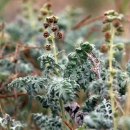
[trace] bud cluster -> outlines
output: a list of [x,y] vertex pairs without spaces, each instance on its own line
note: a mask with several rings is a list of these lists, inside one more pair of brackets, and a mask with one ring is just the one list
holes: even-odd
[[105,40],[108,42],[110,42],[111,36],[110,29],[111,31],[111,27],[112,25],[115,29],[116,30],[115,35],[120,35],[124,30],[122,24],[121,26],[121,21],[123,17],[123,16],[119,14],[113,10],[112,10],[105,12],[104,16],[105,15],[103,22],[104,26],[102,28],[103,33],[104,31]]
[[[41,32],[43,32],[44,39],[45,37],[47,41],[51,42],[55,37],[59,39],[60,39],[64,36],[63,35],[59,30],[59,27],[57,23],[58,21],[58,17],[52,14],[52,13],[51,9],[50,11],[51,3],[49,2],[45,4],[41,10],[41,15],[38,16],[38,20],[41,21],[41,20],[45,21],[43,23],[43,27],[40,27],[39,30]],[[45,47],[47,51],[51,50],[51,45],[49,44],[48,43]],[[43,20],[43,16],[45,16],[44,18]]]
[[33,13],[36,13],[37,11],[37,7],[33,7],[30,9],[31,8],[29,7],[34,5],[36,1],[34,0],[29,1],[31,0],[23,0],[22,9],[22,13],[24,18],[27,19],[31,18],[30,13],[29,13],[31,9],[32,14]]
[[[56,37],[59,39],[61,39],[63,36],[61,32],[59,30],[59,26],[57,25],[58,19],[58,17],[53,15],[51,16],[46,17],[46,22],[43,23],[43,26],[45,30],[43,33],[43,35],[46,39],[47,37],[49,41],[50,41],[52,37],[51,34],[52,32],[55,33]],[[48,30],[50,30],[50,34],[49,31]]]
[[[110,42],[110,41],[112,37],[112,30],[113,28],[115,33],[113,34],[117,35],[121,34],[124,30],[122,25],[121,22],[122,18],[124,17],[113,10],[111,10],[106,12],[105,11],[104,16],[105,16],[103,22],[104,26],[102,27],[102,31],[104,34],[105,40],[106,42]],[[105,52],[107,52],[109,48],[109,45],[105,44],[102,44],[100,48],[100,51],[104,53]],[[117,44],[114,46],[112,47],[116,47],[118,51],[122,51],[124,48],[124,44],[120,43],[118,44]]]
[[41,13],[42,14],[38,15],[38,20],[40,21],[45,19],[46,17],[47,16],[52,15],[51,6],[52,6],[51,2],[47,2],[46,5],[45,3],[41,9]]

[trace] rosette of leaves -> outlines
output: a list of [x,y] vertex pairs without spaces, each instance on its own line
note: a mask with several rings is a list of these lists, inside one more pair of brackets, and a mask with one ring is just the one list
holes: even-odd
[[41,130],[61,130],[62,129],[61,124],[61,119],[60,118],[56,116],[57,117],[47,116],[43,116],[43,114],[39,113],[35,113],[32,115],[34,120],[35,120],[37,125],[39,126]]
[[63,99],[63,100],[65,103],[71,101],[73,101],[77,96],[76,91],[78,91],[80,87],[79,86],[74,80],[66,79],[59,79],[61,80],[56,79],[58,80],[53,80],[48,86],[46,89],[46,94],[42,96],[39,95],[35,97],[41,102],[39,103],[41,103],[43,107],[48,108],[49,106],[53,114],[53,116],[56,116],[57,115],[60,108],[59,107],[59,100],[62,99]]
[[40,67],[44,69],[45,76],[49,78],[53,75],[51,74],[56,74],[57,75],[61,74],[62,70],[62,69],[59,64],[56,63],[53,55],[49,54],[50,55],[46,54],[44,54],[37,59],[40,60]]
[[93,52],[97,57],[99,61],[100,59],[101,64],[100,67],[101,65],[101,70],[103,70],[104,63],[101,57],[101,53],[96,50],[93,45],[88,43],[89,42],[82,42],[79,47],[76,47],[75,52],[70,53],[68,56],[68,61],[66,65],[66,67],[64,71],[64,76],[65,78],[69,78],[74,80],[79,84],[82,89],[86,90],[87,87],[88,89],[88,85],[97,78],[97,75],[90,69],[93,67],[93,63],[91,61],[87,56],[86,52]]
[[20,77],[15,79],[10,83],[8,85],[8,89],[11,90],[11,88],[15,87],[16,88],[21,89],[23,86],[25,88],[30,98],[33,98],[35,95],[36,94],[40,91],[41,88],[45,87],[46,89],[46,85],[47,79],[43,78],[39,78],[35,76],[28,76],[24,77]]
[[5,115],[2,119],[0,116],[0,126],[5,129],[14,130],[19,130],[17,129],[21,130],[21,128],[25,128],[27,125],[19,121],[16,121],[9,116],[11,115],[5,114]]

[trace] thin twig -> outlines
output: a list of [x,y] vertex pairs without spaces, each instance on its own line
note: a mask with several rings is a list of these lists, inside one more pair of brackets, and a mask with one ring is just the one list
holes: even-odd
[[87,16],[77,24],[71,29],[75,30],[78,29],[81,25],[82,27],[82,24],[88,20],[90,17],[91,19],[91,15],[89,15]]
[[62,120],[67,127],[71,130],[73,130],[71,127],[66,121]]
[[[15,98],[15,94],[11,94],[13,95],[0,95],[0,98]],[[27,93],[18,93],[17,96],[18,97],[27,95]]]
[[117,106],[116,107],[120,109],[123,115],[125,115],[125,113],[120,104],[117,100],[118,99],[114,98],[115,101]]
[[90,27],[89,31],[87,33],[84,37],[84,41],[88,38],[91,33],[96,30],[98,31],[102,29],[98,27],[97,28],[94,24],[94,26]]
[[[29,50],[30,49],[41,48],[43,47],[33,46],[23,46],[26,48],[19,51],[17,52],[19,53]],[[15,53],[14,51],[13,53],[11,53],[1,57],[1,58],[5,58],[10,57],[16,54]]]
[[90,21],[85,22],[77,27],[76,29],[78,29],[84,26],[94,22],[100,20],[104,18],[103,14],[102,16],[99,16],[95,18],[88,20]]

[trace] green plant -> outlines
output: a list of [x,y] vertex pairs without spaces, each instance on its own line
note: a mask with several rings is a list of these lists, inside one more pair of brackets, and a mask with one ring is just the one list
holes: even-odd
[[[5,29],[10,37],[12,44],[11,48],[4,40],[3,42],[4,35],[2,36],[0,62],[1,67],[0,70],[0,98],[5,98],[0,101],[0,125],[4,130],[21,129],[29,129],[54,130],[74,130],[72,129],[81,130],[91,130],[89,129],[98,130],[118,130],[129,129],[129,118],[130,110],[129,97],[130,89],[129,91],[130,79],[130,62],[127,63],[126,68],[122,68],[115,58],[117,53],[122,54],[125,50],[125,45],[121,42],[115,43],[115,35],[120,35],[124,30],[122,24],[122,16],[113,10],[105,12],[104,17],[102,30],[104,33],[105,40],[107,44],[103,43],[101,46],[99,52],[99,45],[94,45],[90,37],[91,44],[87,41],[80,41],[72,47],[69,46],[70,42],[71,41],[75,42],[79,39],[73,36],[75,31],[76,36],[82,36],[82,40],[86,29],[89,30],[88,26],[82,29],[70,31],[71,27],[73,26],[71,22],[75,20],[76,16],[81,12],[75,8],[69,7],[66,13],[61,18],[54,15],[51,9],[51,3],[49,2],[42,7],[38,16],[38,23],[33,20],[32,14],[33,9],[28,8],[30,13],[30,18],[33,22],[28,22],[29,19],[18,21],[15,23],[8,25]],[[65,56],[66,52],[59,47],[59,43],[68,43],[65,48],[69,47],[72,52]],[[3,105],[7,100],[16,107],[10,108]],[[65,21],[69,24],[62,23],[65,17],[69,18]],[[30,1],[24,1],[25,6]],[[101,28],[101,23],[95,23]],[[14,97],[14,100],[10,99],[4,100],[9,97],[10,98]],[[65,31],[58,31],[62,28]],[[36,39],[38,35],[41,39]],[[26,126],[22,121],[26,121]],[[6,114],[9,110],[10,115]],[[34,120],[30,120],[32,116]],[[81,26],[83,21],[81,21],[80,26]],[[37,29],[38,25],[41,27]],[[23,31],[27,29],[26,33]],[[63,36],[64,33],[68,35]],[[69,19],[72,21],[69,23]],[[17,120],[22,120],[21,121],[14,121]],[[27,105],[27,110],[25,111]],[[3,27],[1,31],[3,31]]]

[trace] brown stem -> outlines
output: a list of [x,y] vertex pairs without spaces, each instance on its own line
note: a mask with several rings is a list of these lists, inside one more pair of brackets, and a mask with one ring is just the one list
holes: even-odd
[[99,16],[95,18],[88,20],[90,21],[85,22],[77,27],[76,29],[78,29],[84,26],[94,22],[100,20],[104,18],[103,14],[102,16]]
[[[10,95],[0,95],[0,98],[15,98],[16,95],[14,94]],[[26,93],[19,93],[18,92],[17,97],[22,96],[24,96],[28,94]]]
[[82,27],[82,24],[88,20],[90,17],[91,19],[91,15],[89,15],[87,16],[77,24],[73,27],[73,30],[75,30],[79,28],[81,25]]
[[71,127],[66,121],[62,120],[67,127],[71,130],[73,130]]

